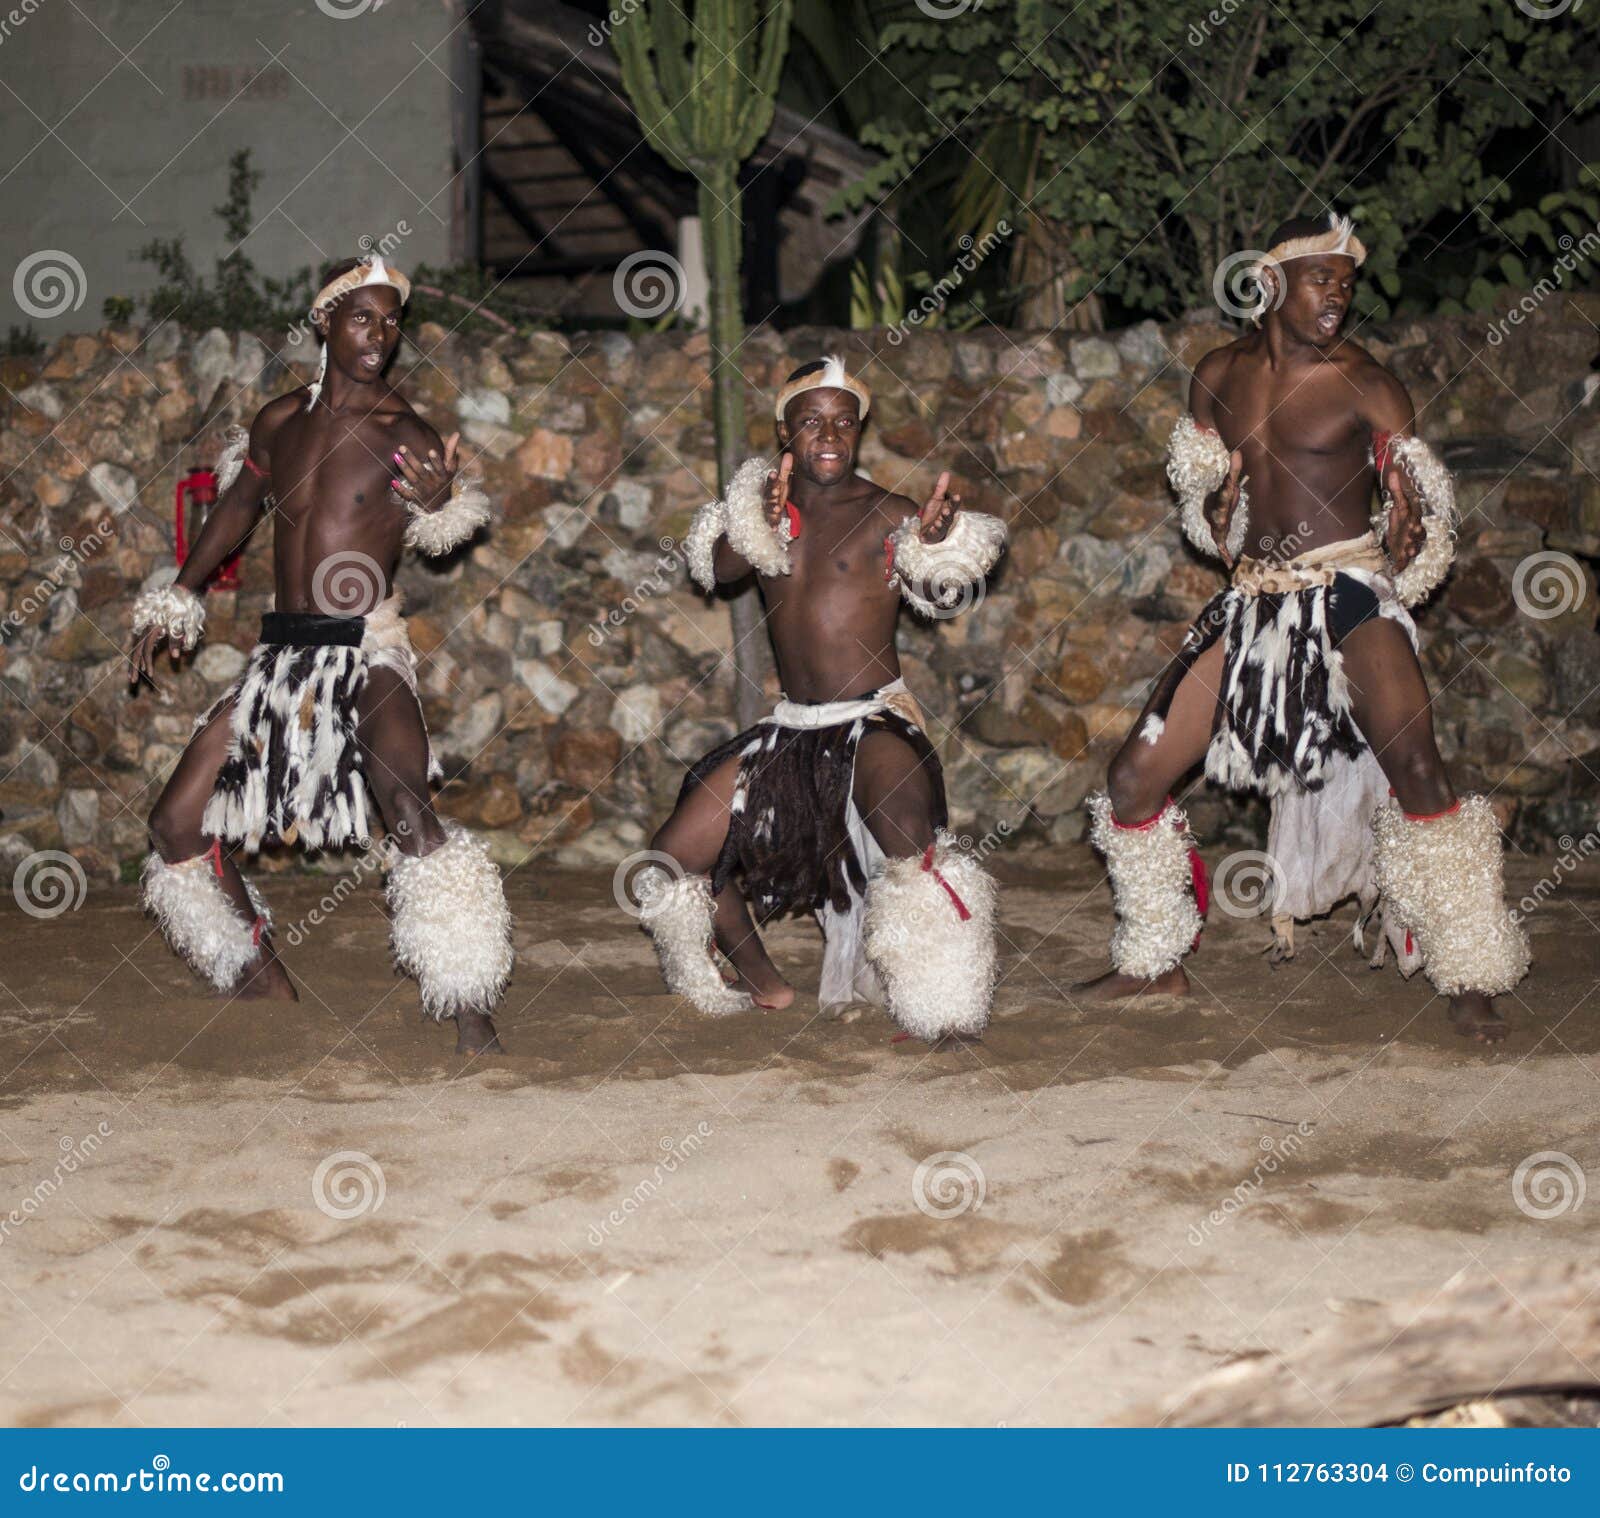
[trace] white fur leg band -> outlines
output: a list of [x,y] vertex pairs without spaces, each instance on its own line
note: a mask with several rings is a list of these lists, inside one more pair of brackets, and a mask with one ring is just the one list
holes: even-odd
[[1117,972],[1152,981],[1175,967],[1194,946],[1202,926],[1202,912],[1196,897],[1195,847],[1184,812],[1169,801],[1156,816],[1136,826],[1117,823],[1108,794],[1090,796],[1091,841],[1106,857],[1118,920],[1111,947],[1111,960]]
[[1414,939],[1427,978],[1442,995],[1453,996],[1472,990],[1492,997],[1511,990],[1527,972],[1531,958],[1527,938],[1504,904],[1503,850],[1499,829],[1488,801],[1478,794],[1462,797],[1454,811],[1432,818],[1412,818],[1391,803],[1374,814],[1375,872],[1385,914],[1394,917]]
[[132,613],[132,631],[136,637],[153,628],[159,628],[172,646],[192,651],[202,637],[205,619],[205,607],[202,598],[192,591],[174,584],[144,589],[135,600]]
[[418,980],[424,1013],[440,1021],[464,1012],[490,1014],[504,992],[512,967],[511,921],[500,873],[483,842],[458,825],[445,823],[446,842],[422,857],[397,854],[388,874],[386,893],[391,915],[391,946],[397,964]]
[[937,543],[924,542],[919,534],[918,517],[907,517],[889,537],[890,565],[904,599],[922,615],[942,618],[972,605],[987,576],[1005,550],[1008,529],[1000,518],[981,512],[959,510],[945,537]]
[[221,888],[210,853],[170,864],[153,851],[148,857],[141,874],[142,903],[172,947],[198,975],[220,992],[234,987],[246,967],[259,956],[261,935],[271,928],[271,916],[253,885],[246,885],[256,916],[254,922],[243,917]]
[[640,905],[639,919],[651,938],[668,988],[694,1005],[699,1011],[713,1016],[749,1011],[753,998],[725,983],[717,966],[713,948],[713,903],[710,880],[705,875],[687,875],[673,879],[665,869],[653,869],[640,877],[635,886]]
[[977,861],[954,846],[949,834],[942,832],[924,856],[889,860],[868,884],[863,929],[866,953],[884,988],[890,1017],[904,1030],[929,1042],[948,1035],[980,1036],[989,1021],[996,973],[996,886]]
[[[1191,414],[1186,413],[1176,422],[1168,442],[1167,475],[1180,503],[1180,517],[1183,533],[1197,550],[1211,557],[1220,557],[1212,527],[1203,514],[1206,500],[1226,482],[1231,468],[1231,456],[1219,433],[1197,424]],[[1225,551],[1235,560],[1242,550],[1248,530],[1248,494],[1242,487],[1228,527]]]
[[[1454,559],[1456,530],[1458,519],[1453,481],[1445,464],[1425,441],[1415,436],[1388,440],[1387,455],[1399,460],[1421,500],[1425,539],[1415,558],[1395,578],[1395,592],[1402,604],[1410,607],[1426,599],[1444,579]],[[1380,540],[1385,540],[1392,501],[1383,482],[1383,457],[1376,457],[1383,504],[1374,525]]]
[[479,473],[463,471],[455,476],[449,501],[436,511],[425,511],[408,502],[409,517],[404,536],[404,544],[427,557],[438,557],[446,554],[475,535],[490,519],[490,503]]

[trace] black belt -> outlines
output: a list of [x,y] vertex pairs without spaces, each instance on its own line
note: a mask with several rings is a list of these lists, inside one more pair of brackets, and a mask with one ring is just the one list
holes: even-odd
[[322,646],[360,646],[364,635],[365,617],[335,616],[313,613],[273,611],[263,614],[260,641],[265,644],[315,647]]

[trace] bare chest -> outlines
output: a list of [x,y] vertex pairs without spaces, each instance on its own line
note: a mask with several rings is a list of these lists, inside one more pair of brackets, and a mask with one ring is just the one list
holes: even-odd
[[1293,377],[1275,376],[1263,368],[1230,376],[1218,395],[1218,426],[1227,447],[1242,449],[1248,454],[1260,451],[1280,460],[1299,454],[1337,454],[1355,445],[1358,429],[1353,387],[1338,369],[1328,365]]
[[309,417],[285,427],[274,440],[272,458],[273,486],[281,513],[291,522],[340,520],[365,524],[398,512],[390,496],[390,480],[397,475],[392,429],[368,418],[353,422],[337,418]]

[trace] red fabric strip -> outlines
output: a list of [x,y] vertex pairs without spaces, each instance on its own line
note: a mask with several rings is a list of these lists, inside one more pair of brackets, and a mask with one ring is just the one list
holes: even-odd
[[786,500],[784,504],[784,513],[788,523],[791,540],[799,537],[801,533],[801,519],[798,511],[792,500]]
[[1145,830],[1160,820],[1172,804],[1172,799],[1169,795],[1164,801],[1158,811],[1142,821],[1133,823],[1127,823],[1120,821],[1112,812],[1111,819],[1113,826],[1121,830],[1134,831]]
[[1376,430],[1372,431],[1372,443],[1375,465],[1380,476],[1387,471],[1390,461],[1389,457],[1390,445],[1394,436],[1392,432]]
[[206,857],[211,860],[216,878],[221,879],[223,874],[222,857],[222,841],[219,837],[214,839],[211,847],[207,852]]
[[922,869],[932,873],[934,877],[947,893],[955,906],[960,920],[965,921],[970,920],[971,913],[955,890],[937,869],[933,865],[934,844],[930,844],[925,851],[922,863]]
[[1408,821],[1417,822],[1426,822],[1452,815],[1459,811],[1461,802],[1458,798],[1451,806],[1439,812],[1424,814],[1415,814],[1403,811],[1403,815]]
[[265,479],[269,478],[268,471],[258,466],[247,452],[244,457],[244,465],[258,478]]

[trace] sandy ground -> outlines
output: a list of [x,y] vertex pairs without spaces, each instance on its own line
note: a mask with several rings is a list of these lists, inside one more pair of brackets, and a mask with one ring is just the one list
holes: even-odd
[[[1600,873],[1567,878],[1532,919],[1537,967],[1511,1006],[1519,1031],[1495,1054],[1461,1043],[1425,982],[1369,970],[1349,949],[1347,916],[1323,927],[1292,966],[1267,970],[1261,923],[1216,916],[1193,963],[1197,995],[1111,1011],[1072,1006],[1061,993],[1100,963],[1110,916],[1104,883],[1085,850],[1067,862],[1022,854],[1002,861],[1004,974],[992,1033],[982,1047],[940,1054],[900,1041],[879,1012],[825,1022],[808,994],[782,1014],[707,1021],[663,994],[645,938],[614,907],[609,873],[562,871],[512,876],[520,962],[501,1025],[510,1056],[466,1068],[451,1055],[452,1030],[419,1022],[415,989],[387,966],[381,895],[365,881],[284,958],[303,989],[298,1006],[208,1001],[140,915],[132,890],[94,889],[80,908],[43,922],[0,908],[0,1417],[22,1424],[1104,1424],[1238,1357],[1292,1349],[1360,1302],[1435,1291],[1457,1272],[1594,1252],[1598,1196],[1543,1220],[1515,1205],[1512,1173],[1527,1156],[1557,1150],[1600,1182],[1595,988],[1600,984]],[[265,882],[281,925],[308,913],[333,881],[280,875]],[[808,923],[771,934],[779,961],[814,988],[821,943]],[[1513,864],[1514,895],[1530,887],[1541,867]]]

